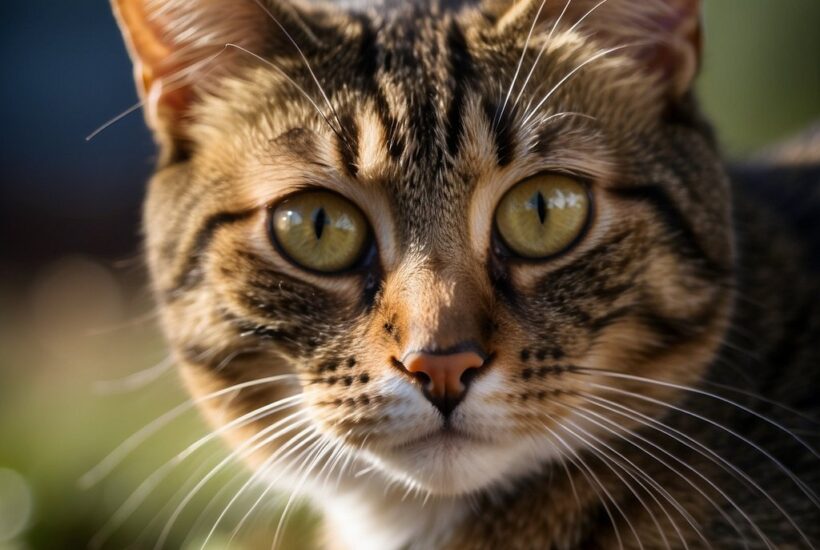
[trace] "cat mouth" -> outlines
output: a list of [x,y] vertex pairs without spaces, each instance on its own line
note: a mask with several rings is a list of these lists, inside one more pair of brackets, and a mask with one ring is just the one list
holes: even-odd
[[448,447],[456,445],[486,443],[486,441],[476,436],[455,428],[448,424],[446,424],[440,428],[422,436],[401,443],[392,448],[396,452],[413,448]]

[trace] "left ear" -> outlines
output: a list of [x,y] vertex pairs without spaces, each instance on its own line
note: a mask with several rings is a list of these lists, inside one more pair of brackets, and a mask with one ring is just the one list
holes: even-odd
[[537,15],[539,28],[549,30],[557,24],[556,32],[571,29],[592,36],[607,47],[630,46],[623,51],[636,59],[648,74],[659,76],[673,99],[678,99],[689,91],[699,68],[702,50],[702,30],[700,16],[700,0],[526,0],[509,3],[506,12],[498,20],[498,24],[505,27],[504,32],[514,28],[518,32],[527,32]]
[[219,93],[220,77],[233,74],[244,65],[257,62],[253,56],[266,59],[273,55],[298,57],[296,44],[309,51],[319,46],[317,39],[305,22],[302,11],[291,5],[289,0],[110,0],[134,64],[134,71],[138,92],[143,102],[146,119],[161,147],[162,163],[185,157],[191,146],[187,130],[191,115],[191,108],[203,95]]

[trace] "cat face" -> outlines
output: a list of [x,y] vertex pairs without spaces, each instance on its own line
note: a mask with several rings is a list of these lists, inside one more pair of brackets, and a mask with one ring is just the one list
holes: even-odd
[[[401,7],[391,16],[296,9],[287,4],[246,2],[229,13],[219,0],[188,3],[120,1],[118,12],[136,58],[149,119],[163,148],[164,162],[151,183],[145,214],[147,253],[165,329],[191,390],[202,398],[206,413],[258,468],[309,460],[341,471],[346,461],[361,461],[392,480],[441,496],[468,493],[507,482],[608,436],[591,418],[613,397],[655,417],[679,397],[673,385],[694,383],[701,375],[723,337],[729,308],[731,254],[727,187],[717,154],[688,94],[696,52],[696,3],[612,1],[607,5],[579,1],[556,7],[533,1],[448,11],[438,6]],[[668,379],[670,387],[640,385],[630,376]],[[237,385],[229,400],[206,395]]]

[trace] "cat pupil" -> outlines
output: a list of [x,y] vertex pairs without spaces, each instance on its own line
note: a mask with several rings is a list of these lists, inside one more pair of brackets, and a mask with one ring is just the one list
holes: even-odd
[[327,222],[325,210],[322,206],[316,211],[314,212],[313,219],[313,224],[314,230],[317,240],[320,240],[323,233],[324,228]]
[[546,209],[546,202],[541,192],[539,190],[534,198],[534,200],[540,223],[543,225],[545,221],[547,212]]

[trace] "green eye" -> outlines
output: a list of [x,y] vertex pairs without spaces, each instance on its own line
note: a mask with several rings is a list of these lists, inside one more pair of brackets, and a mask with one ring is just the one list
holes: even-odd
[[307,191],[289,197],[277,205],[271,212],[270,225],[271,236],[285,254],[295,263],[307,269],[326,273],[339,272],[353,267],[361,258],[368,240],[368,225],[364,216],[359,209],[347,200],[333,193],[322,191]]
[[495,217],[496,227],[505,244],[517,255],[531,259],[542,259],[560,253],[573,244],[585,228],[590,213],[590,200],[585,186],[577,180],[564,176],[552,174],[542,174],[527,179],[519,183],[507,192],[498,205]]

